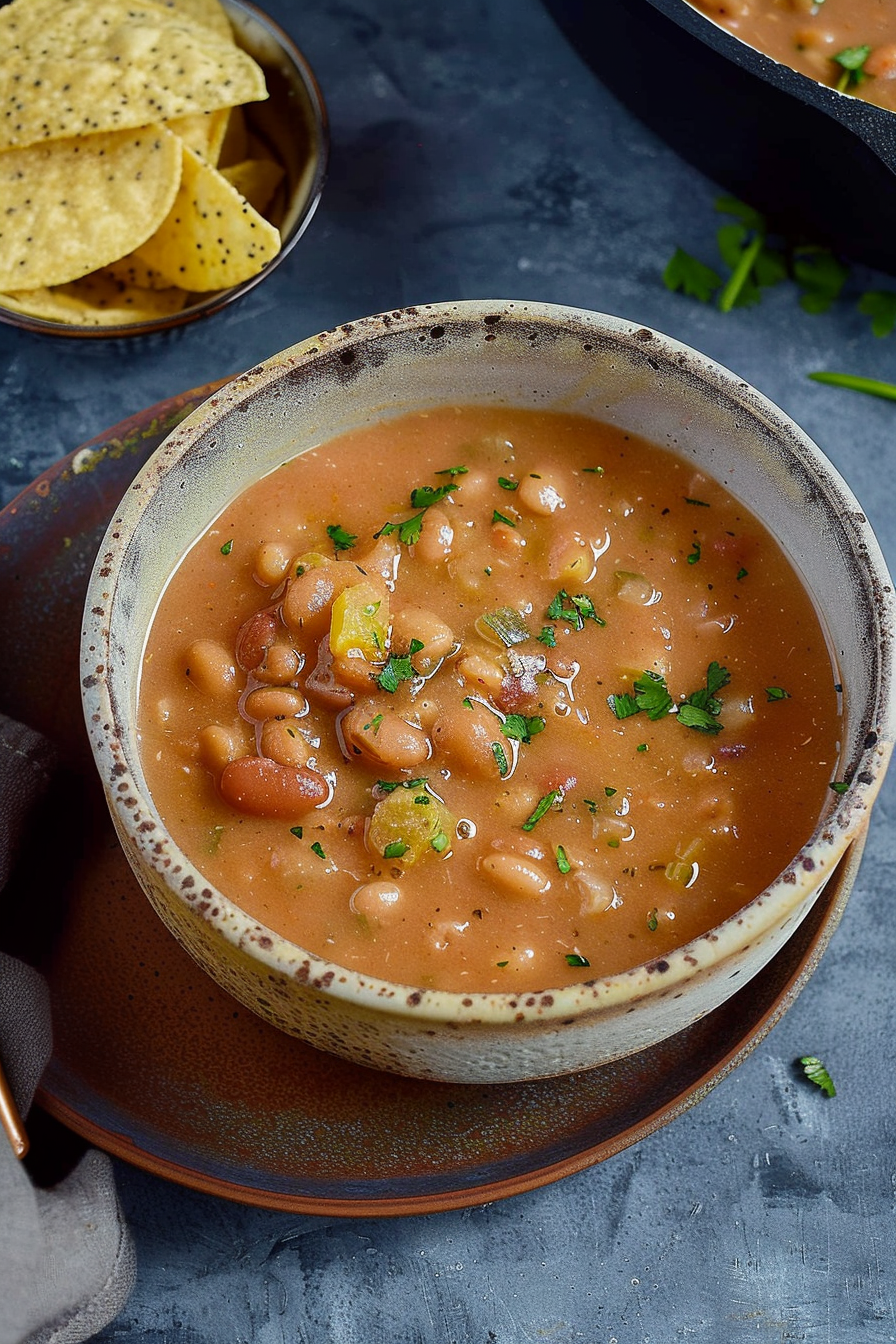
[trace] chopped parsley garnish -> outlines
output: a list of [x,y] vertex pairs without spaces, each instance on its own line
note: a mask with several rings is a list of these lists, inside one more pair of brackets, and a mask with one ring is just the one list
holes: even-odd
[[337,524],[327,526],[326,530],[328,537],[332,540],[336,553],[351,549],[355,544],[357,540],[357,534],[352,534]]
[[399,788],[404,788],[410,790],[420,789],[426,787],[429,780],[425,777],[420,777],[415,779],[403,781],[393,781],[377,780],[374,787],[381,792],[388,794]]
[[424,510],[440,502],[447,497],[450,493],[458,488],[455,483],[435,487],[427,486],[418,487],[412,490],[410,498],[411,507]]
[[586,620],[591,619],[599,626],[606,626],[606,621],[598,615],[591,598],[586,594],[570,595],[565,589],[561,589],[550,602],[545,614],[550,621],[563,620],[578,632],[584,629]]
[[554,805],[557,801],[562,800],[563,794],[561,789],[557,788],[550,791],[541,798],[533,811],[522,825],[522,830],[530,832],[535,826]]
[[848,790],[850,786],[849,781],[832,781],[830,785],[831,790],[838,794],[845,794]]
[[773,686],[764,688],[766,689],[767,702],[772,702],[779,701],[790,698],[790,693],[781,687]]
[[649,913],[647,919],[647,927],[652,932],[658,928],[658,911],[655,906]]
[[686,727],[710,733],[720,732],[722,725],[716,722],[723,706],[717,697],[717,692],[726,686],[730,680],[730,673],[716,661],[712,661],[708,667],[705,687],[693,693],[678,707],[677,718]]
[[496,741],[491,743],[491,749],[498,767],[500,774],[502,778],[507,775],[509,767],[506,753],[503,747],[499,742]]
[[693,544],[693,551],[686,556],[687,563],[692,565],[700,561],[701,555],[701,545],[696,539]]
[[808,1055],[800,1057],[799,1061],[808,1080],[816,1085],[829,1097],[835,1097],[836,1089],[832,1079],[827,1069],[821,1060],[815,1056]]
[[231,553],[233,546],[233,539],[231,538],[220,547],[220,552],[223,556],[227,556]]
[[412,664],[412,659],[424,646],[423,641],[412,639],[407,654],[401,655],[391,654],[383,670],[376,678],[376,683],[381,689],[393,694],[401,683],[412,680],[417,675]]
[[532,737],[543,731],[546,725],[545,719],[540,716],[533,716],[529,717],[515,713],[507,714],[501,726],[501,732],[507,738],[528,744]]
[[568,874],[571,870],[571,866],[565,850],[561,844],[556,847],[556,860],[558,869],[562,875]]
[[613,797],[616,793],[617,789],[611,786],[605,786],[604,792],[606,797],[609,798]]
[[[646,753],[648,750],[648,743],[642,743],[637,746],[636,750],[640,753]],[[617,840],[607,842],[615,847],[618,847],[619,841]]]
[[363,731],[372,731],[375,736],[378,732],[384,717],[381,713],[376,715],[369,721],[363,725]]
[[466,466],[458,465],[453,467],[436,471],[434,474],[441,475],[447,475],[451,477],[467,474],[469,469]]
[[605,474],[605,468],[601,466],[595,467],[586,467],[582,468],[583,473],[594,474],[601,476]]
[[496,962],[496,966],[499,968],[506,968],[509,963],[507,960]]
[[865,63],[870,55],[872,49],[870,45],[864,44],[858,46],[846,48],[833,55],[831,59],[840,66],[842,72],[838,78],[835,86],[838,91],[843,92],[856,88],[868,78],[864,68]]
[[409,846],[401,840],[389,842],[385,847],[383,853],[384,858],[390,859],[401,858],[408,850]]
[[303,828],[300,824],[291,828],[290,829],[290,833],[300,840],[303,836]]
[[608,702],[617,719],[623,720],[641,712],[646,712],[651,721],[656,721],[670,712],[675,704],[667,689],[664,677],[660,674],[647,670],[634,684],[635,695],[624,693],[608,697]]
[[736,579],[739,581],[748,576],[748,569],[741,567],[736,575]]
[[514,528],[516,527],[516,523],[514,520],[496,510],[493,510],[492,521],[493,524],[504,524]]
[[689,505],[701,507],[711,507],[707,502],[697,498],[688,497],[684,497],[685,502]]
[[537,640],[546,646],[551,648],[556,647],[556,637],[555,628],[551,625],[547,624],[542,626],[541,632],[536,636]]
[[498,477],[498,483],[501,488],[508,491],[513,491],[517,490],[519,486],[519,482],[511,478],[500,476],[502,477]]
[[326,859],[326,855],[320,842],[314,842],[311,846],[311,850],[319,857],[322,859]]
[[579,953],[574,952],[564,954],[567,965],[573,968],[581,968],[590,966],[589,960]]
[[[431,506],[438,503],[459,487],[454,483],[436,487],[424,486],[415,488],[411,491],[410,500],[411,507],[420,510],[410,518],[400,523],[387,522],[374,534],[374,538],[396,534],[401,544],[414,545],[419,541],[426,512]],[[459,474],[461,468],[448,469],[449,474]]]

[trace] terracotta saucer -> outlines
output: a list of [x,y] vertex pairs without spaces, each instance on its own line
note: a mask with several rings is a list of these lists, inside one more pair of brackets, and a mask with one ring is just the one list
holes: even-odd
[[9,656],[0,661],[0,709],[42,731],[60,748],[59,781],[42,809],[28,853],[27,887],[7,892],[6,906],[20,911],[3,929],[3,946],[39,965],[48,977],[53,1001],[55,1049],[38,1097],[45,1110],[86,1140],[146,1170],[199,1190],[282,1211],[361,1216],[427,1212],[484,1203],[543,1185],[607,1158],[671,1121],[727,1075],[778,1021],[812,974],[842,913],[861,847],[851,850],[804,923],[770,965],[720,1009],[657,1048],[584,1074],[527,1084],[467,1087],[408,1080],[348,1065],[270,1028],[218,989],[170,937],[135,884],[108,821],[82,727],[77,669],[81,609],[88,574],[108,518],[140,465],[178,420],[216,390],[217,384],[163,402],[113,428],[52,467],[0,514],[0,622]]

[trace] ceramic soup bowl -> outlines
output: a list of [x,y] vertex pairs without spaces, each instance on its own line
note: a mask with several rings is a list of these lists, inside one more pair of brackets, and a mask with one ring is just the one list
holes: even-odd
[[[855,859],[892,750],[894,720],[892,585],[874,536],[855,498],[820,451],[784,414],[736,376],[669,337],[606,315],[526,302],[478,301],[420,307],[364,318],[299,343],[233,380],[174,430],[134,481],[108,529],[89,585],[83,637],[83,698],[89,737],[121,844],[146,895],[176,939],[235,998],[277,1027],[354,1062],[411,1076],[472,1083],[503,1082],[574,1072],[649,1048],[713,1010],[758,972],[789,939],[851,847]],[[256,922],[208,880],[174,843],[147,786],[138,747],[137,704],[143,645],[161,593],[184,553],[239,492],[280,463],[343,433],[418,409],[458,404],[563,410],[615,425],[675,452],[720,481],[764,522],[799,569],[827,628],[846,703],[837,778],[850,781],[843,792],[833,790],[809,842],[796,848],[780,875],[733,916],[674,951],[625,971],[572,986],[546,985],[536,993],[461,993],[381,981],[331,962]]]

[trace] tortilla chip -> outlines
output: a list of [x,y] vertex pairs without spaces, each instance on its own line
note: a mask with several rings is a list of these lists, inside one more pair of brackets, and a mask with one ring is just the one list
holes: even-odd
[[229,117],[230,109],[224,108],[202,113],[196,113],[174,119],[166,123],[169,129],[176,134],[192,149],[213,166],[217,165],[225,136]]
[[233,42],[151,0],[14,0],[0,11],[0,149],[25,146],[47,140],[157,123],[190,114],[267,98],[263,69]]
[[222,175],[257,212],[264,213],[285,174],[283,166],[269,159],[249,159],[220,170]]
[[182,142],[162,125],[53,141],[0,153],[0,290],[28,290],[70,282],[137,249],[166,218],[177,196],[182,164]]
[[170,316],[180,311],[185,305],[188,295],[176,287],[152,291],[124,286],[106,271],[99,271],[72,283],[50,288],[0,293],[0,304],[14,311],[46,320],[82,326],[116,326]]
[[240,283],[258,273],[280,250],[281,243],[279,231],[260,215],[217,170],[207,165],[188,146],[183,146],[183,164],[179,189],[171,210],[150,238],[135,250],[139,259],[173,283],[192,291],[205,292],[226,288]]
[[200,23],[209,28],[224,40],[233,40],[233,30],[226,12],[219,0],[157,0],[162,4],[194,23]]

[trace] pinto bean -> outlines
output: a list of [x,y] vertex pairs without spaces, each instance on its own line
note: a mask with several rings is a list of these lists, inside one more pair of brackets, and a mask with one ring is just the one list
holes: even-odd
[[359,572],[356,566],[347,562],[329,561],[319,565],[310,566],[288,582],[281,606],[282,620],[293,633],[320,633],[328,624],[333,601],[347,587],[359,581]]
[[495,778],[500,772],[492,745],[495,741],[503,744],[509,759],[510,745],[502,736],[500,720],[483,706],[474,704],[472,708],[462,706],[448,710],[439,716],[432,730],[433,750],[440,755],[444,755],[465,773],[480,778]]
[[349,710],[341,720],[341,731],[348,751],[354,756],[360,756],[380,767],[395,770],[414,768],[427,759],[430,753],[430,743],[422,729],[408,723],[393,711],[370,706],[356,705]]
[[435,564],[446,561],[451,556],[454,540],[454,528],[446,511],[438,506],[431,506],[426,512],[423,522],[420,538],[414,548],[414,558],[422,561],[427,564]]
[[269,719],[284,718],[299,716],[307,712],[307,702],[301,692],[290,687],[262,686],[250,692],[246,698],[243,707],[246,715],[253,721],[263,722]]
[[400,888],[394,881],[384,880],[375,880],[363,884],[356,889],[349,900],[350,907],[354,913],[375,923],[392,922],[402,917],[402,893]]
[[275,641],[279,625],[279,621],[276,612],[270,608],[255,613],[244,622],[237,636],[235,649],[238,664],[246,672],[254,671],[263,662],[268,651]]
[[327,802],[330,796],[330,786],[322,774],[306,767],[294,768],[260,756],[249,755],[238,758],[227,765],[221,776],[219,788],[224,801],[237,810],[249,815],[282,819],[289,819],[300,816]]
[[307,740],[295,723],[287,719],[270,719],[263,724],[260,739],[261,755],[284,765],[296,768],[304,766],[311,756],[311,748]]
[[517,493],[517,499],[520,505],[537,515],[548,516],[566,507],[564,495],[566,486],[554,473],[541,472],[527,474],[521,479]]
[[392,628],[392,648],[408,649],[412,640],[420,641],[424,646],[413,655],[412,663],[415,669],[424,673],[429,671],[452,651],[455,644],[455,636],[450,627],[432,611],[418,606],[407,606],[395,613]]
[[236,678],[236,668],[233,655],[222,643],[211,639],[199,639],[192,642],[186,650],[185,661],[185,672],[190,681],[206,694],[215,696],[224,694],[234,686]]
[[508,895],[532,900],[546,893],[551,888],[551,880],[537,860],[510,850],[489,852],[479,860],[479,869],[486,877]]
[[282,581],[289,569],[293,553],[291,548],[281,541],[262,542],[256,553],[254,565],[254,576],[259,583],[268,587],[274,587]]
[[300,670],[300,657],[290,644],[283,642],[276,642],[268,649],[262,662],[253,670],[256,678],[267,684],[282,686],[292,682]]
[[242,744],[238,744],[233,731],[220,724],[211,724],[202,729],[198,735],[199,758],[202,764],[212,773],[217,776],[243,749]]

